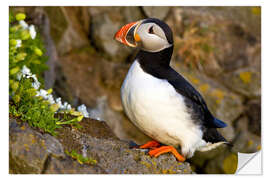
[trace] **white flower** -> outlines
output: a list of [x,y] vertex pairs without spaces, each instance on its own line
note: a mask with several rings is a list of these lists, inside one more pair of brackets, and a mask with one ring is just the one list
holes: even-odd
[[29,77],[34,79],[34,81],[38,81],[36,75],[34,74],[30,75]]
[[28,68],[24,65],[21,71],[22,75],[25,76],[31,76],[32,74],[29,68]]
[[89,114],[85,105],[83,104],[77,107],[77,108],[79,112],[81,112],[84,117],[89,118]]
[[61,97],[57,98],[55,101],[55,103],[58,104],[60,110],[71,110],[71,105],[66,102],[64,102],[64,105],[61,101]]
[[69,103],[67,106],[67,110],[71,110],[71,105]]
[[71,105],[66,102],[63,103],[65,104],[62,104],[61,99],[60,97],[56,99],[56,103],[59,105],[59,109],[64,110],[70,110],[71,109]]
[[45,90],[43,89],[39,89],[41,90],[37,91],[37,95],[35,96],[39,96],[48,101],[49,101],[50,104],[55,104],[56,103],[54,99],[52,94],[47,94],[49,93]]
[[62,107],[64,110],[67,105],[67,102],[64,102],[64,104],[62,104]]
[[35,39],[37,33],[36,33],[34,25],[30,25],[29,30],[30,35],[32,39]]
[[33,89],[34,87],[37,91],[38,90],[40,86],[40,82],[36,81],[32,83]]
[[23,29],[27,29],[28,28],[28,24],[23,20],[20,20],[19,23],[22,27]]
[[23,73],[19,72],[17,74],[17,80],[19,80],[20,82],[22,75],[22,74]]
[[48,100],[50,104],[55,104],[55,102],[53,97],[50,93],[47,97],[47,101]]
[[25,66],[23,66],[23,70],[22,68],[21,73],[18,74],[17,77],[20,81],[22,75],[24,76],[22,77],[31,78],[35,81],[32,83],[32,85],[35,89],[39,89],[41,83],[39,82],[35,74],[33,74],[29,71],[31,70],[29,69]]
[[66,103],[65,101],[64,104],[63,103],[62,108],[66,110],[68,105],[67,101]]
[[19,21],[19,23],[22,27],[24,29],[28,29],[31,37],[33,39],[35,39],[37,33],[36,32],[34,25],[30,25],[30,27],[24,20],[20,20],[22,21]]
[[55,100],[56,102],[59,106],[60,109],[62,106],[61,97],[60,97]]
[[48,95],[47,91],[43,89],[39,89],[41,90],[37,91],[37,95],[35,96],[40,96],[45,99],[47,99]]
[[24,65],[20,72],[17,74],[17,79],[20,80],[21,80],[22,75],[23,77],[27,76],[31,76],[32,74],[29,68],[28,68]]
[[32,85],[35,89],[39,89],[41,83],[39,82],[35,74],[30,76],[28,76],[34,79],[34,83],[33,81]]
[[16,48],[21,47],[22,42],[23,41],[19,39],[17,40],[16,41],[16,47],[15,45]]
[[40,92],[38,91],[36,91],[36,96],[40,96]]
[[44,98],[45,99],[47,99],[48,95],[47,91],[43,89],[39,89],[41,90],[37,92],[37,96],[40,96]]

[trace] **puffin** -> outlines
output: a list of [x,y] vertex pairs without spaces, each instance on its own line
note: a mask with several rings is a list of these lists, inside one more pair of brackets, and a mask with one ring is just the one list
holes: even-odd
[[174,44],[172,31],[166,23],[156,18],[148,18],[124,25],[115,35],[114,39],[125,45],[132,47],[139,47],[139,51],[124,80],[121,87],[121,99],[124,111],[132,123],[140,129],[144,133],[154,139],[138,147],[144,149],[149,149],[148,153],[152,157],[157,157],[162,154],[170,152],[175,156],[178,161],[184,162],[186,159],[191,158],[196,150],[205,151],[212,149],[224,143],[229,143],[217,130],[217,128],[223,128],[227,126],[224,122],[214,117],[200,93],[192,86],[190,82],[177,72],[170,66],[171,57],[173,52]]

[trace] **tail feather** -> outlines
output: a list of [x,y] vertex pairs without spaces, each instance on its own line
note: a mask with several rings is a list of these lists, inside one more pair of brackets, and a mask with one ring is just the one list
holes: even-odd
[[228,143],[228,141],[218,132],[216,128],[207,128],[204,133],[203,135],[203,139],[207,142],[215,143],[220,142],[224,142]]

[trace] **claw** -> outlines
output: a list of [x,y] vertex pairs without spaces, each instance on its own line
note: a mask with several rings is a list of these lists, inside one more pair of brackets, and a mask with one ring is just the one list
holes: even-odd
[[129,147],[130,149],[135,148],[139,148],[139,145],[137,144],[133,141],[129,141]]

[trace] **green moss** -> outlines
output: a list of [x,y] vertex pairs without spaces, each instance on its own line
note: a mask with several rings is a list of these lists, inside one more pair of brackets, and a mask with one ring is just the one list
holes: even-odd
[[203,84],[199,86],[199,88],[200,92],[205,93],[210,89],[210,86],[207,84]]
[[145,161],[141,161],[141,164],[148,168],[149,170],[152,166],[153,165]]
[[239,75],[239,76],[243,83],[247,84],[251,82],[251,74],[252,76],[251,72],[241,72]]
[[232,154],[228,156],[224,159],[223,164],[223,170],[224,170],[226,174],[234,174],[237,169],[238,159],[237,161],[237,156],[236,154]]
[[98,162],[97,161],[89,157],[84,157],[80,154],[79,154],[74,150],[73,150],[70,152],[66,150],[65,153],[70,156],[74,159],[78,161],[80,164],[85,164],[94,165]]
[[214,89],[211,93],[212,96],[216,98],[216,103],[219,104],[220,104],[223,99],[224,99],[225,95],[224,91],[223,91],[219,89]]
[[257,15],[261,15],[261,7],[252,7],[251,11],[253,13],[251,14]]

